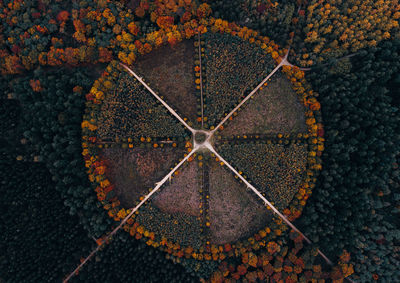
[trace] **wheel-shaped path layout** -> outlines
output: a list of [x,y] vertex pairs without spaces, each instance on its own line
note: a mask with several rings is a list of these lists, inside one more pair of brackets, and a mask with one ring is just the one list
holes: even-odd
[[213,249],[257,242],[261,236],[272,239],[288,227],[301,233],[287,218],[290,207],[304,205],[309,185],[315,182],[316,152],[323,146],[313,133],[317,128],[314,117],[303,97],[295,91],[300,87],[283,70],[283,65],[291,66],[283,56],[279,64],[260,46],[233,35],[208,32],[172,45],[162,46],[140,57],[130,66],[119,62],[111,64],[106,70],[108,77],[100,84],[94,86],[96,95],[102,101],[97,111],[86,111],[96,123],[93,140],[97,158],[95,172],[88,177],[100,184],[97,190],[99,199],[112,217],[121,223],[111,234],[123,228],[138,239],[145,238],[150,245],[183,251],[197,257]]

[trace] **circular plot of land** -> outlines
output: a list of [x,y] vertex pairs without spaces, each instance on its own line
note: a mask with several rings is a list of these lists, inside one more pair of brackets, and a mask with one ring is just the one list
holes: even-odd
[[145,238],[152,246],[163,246],[168,250],[184,249],[191,254],[195,251],[206,252],[213,246],[232,245],[242,241],[255,243],[263,237],[275,237],[274,230],[282,230],[282,222],[271,210],[255,191],[259,193],[280,211],[290,218],[290,214],[299,212],[306,199],[310,184],[316,180],[312,170],[318,163],[316,154],[320,141],[316,135],[315,118],[291,77],[281,69],[275,70],[276,64],[264,47],[234,35],[208,32],[170,46],[164,45],[141,57],[129,67],[114,61],[107,69],[107,74],[95,84],[94,95],[98,100],[90,110],[91,116],[97,122],[91,131],[94,145],[91,178],[95,184],[99,199],[113,219],[120,220],[133,213],[124,229],[137,238]]

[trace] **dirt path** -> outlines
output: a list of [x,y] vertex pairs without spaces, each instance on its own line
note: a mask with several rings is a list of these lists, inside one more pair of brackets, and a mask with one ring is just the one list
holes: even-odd
[[157,184],[153,190],[148,194],[144,198],[138,205],[130,210],[130,212],[120,223],[112,232],[107,235],[100,245],[97,246],[96,249],[91,252],[88,257],[86,257],[76,269],[63,280],[63,282],[68,282],[73,275],[78,272],[85,263],[105,244],[106,240],[108,240],[115,234],[120,230],[127,221],[150,197],[160,189],[163,184],[167,182],[177,169],[178,170],[197,150],[197,148],[193,150],[163,178],[160,182],[156,183]]
[[214,129],[211,133],[213,134],[216,131],[235,113],[238,109],[256,93],[268,80],[269,79],[283,66],[289,64],[287,61],[287,57],[289,52],[289,49],[288,51],[283,59],[267,77],[248,95],[220,122]]
[[[311,240],[310,240],[293,224],[281,213],[253,186],[240,174],[224,159],[211,147],[208,149],[216,155],[236,176],[243,181],[245,185],[253,191],[259,198],[263,200],[265,204],[271,208],[273,212],[274,212],[291,228],[303,237],[305,241],[309,244],[312,244]],[[318,248],[318,253],[323,257],[328,264],[333,265],[333,264]]]
[[127,66],[126,65],[121,63],[122,66],[139,81],[147,90],[171,112],[173,116],[175,116],[187,129],[193,133],[194,133],[193,127],[192,129],[170,106],[155,93],[140,77]]

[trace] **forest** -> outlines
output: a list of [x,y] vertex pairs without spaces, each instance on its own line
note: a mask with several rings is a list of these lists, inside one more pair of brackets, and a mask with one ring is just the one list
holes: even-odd
[[[0,265],[0,282],[244,282],[396,282],[400,280],[400,112],[400,3],[396,0],[363,1],[321,0],[85,0],[60,1],[56,0],[2,0],[0,4],[0,164],[1,168]],[[251,232],[231,230],[232,241],[224,243],[215,226],[230,227],[230,222],[217,213],[230,215],[237,230],[244,224],[238,211],[214,204],[223,201],[225,186],[233,203],[245,206],[235,192],[248,193],[244,180],[258,188],[307,239],[295,232],[267,208],[268,226],[258,226],[255,215]],[[189,126],[215,131],[215,147],[220,154],[197,152],[188,130],[147,90],[151,87],[167,102],[183,104],[173,108]],[[126,217],[158,181],[181,161],[186,158],[185,164],[174,172],[152,201],[146,203],[139,214]],[[244,106],[232,111],[255,87],[260,87],[253,100],[265,106],[271,101],[279,108],[266,110],[249,101],[249,112]],[[130,78],[122,66],[134,66],[136,61],[148,87]],[[289,63],[283,67],[278,79],[259,84],[284,58]],[[250,115],[258,110],[276,117],[258,125]],[[176,202],[172,208],[165,200],[171,194],[179,200],[191,200],[186,206]],[[133,197],[124,185],[133,180],[139,198]],[[226,163],[232,163],[243,179],[230,173]],[[143,165],[143,170],[125,165],[133,160]],[[258,215],[260,210],[255,209],[242,210],[242,214]],[[222,118],[232,115],[224,126],[215,127]],[[163,166],[158,167],[146,159],[162,160]],[[268,91],[268,87],[280,89],[275,97]],[[178,216],[170,217],[171,211],[181,209]],[[175,60],[162,61],[170,52]],[[236,123],[241,121],[249,125],[239,129]],[[122,160],[114,154],[129,152]],[[95,254],[86,263],[85,258],[95,250]],[[225,184],[214,177],[222,174]],[[180,191],[172,186],[192,188]],[[249,232],[237,241],[239,233]],[[292,112],[281,114],[288,106]],[[291,92],[283,85],[293,85]],[[176,242],[164,238],[169,234]],[[141,182],[145,175],[149,182]]]

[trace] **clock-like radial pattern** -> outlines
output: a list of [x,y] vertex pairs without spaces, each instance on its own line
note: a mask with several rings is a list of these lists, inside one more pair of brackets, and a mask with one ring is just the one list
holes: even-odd
[[[256,249],[288,230],[284,220],[291,221],[298,217],[310,193],[320,166],[319,156],[323,149],[322,126],[320,122],[319,104],[305,82],[301,71],[281,63],[284,55],[274,43],[250,30],[234,27],[230,32],[202,31],[173,45],[142,41],[134,45],[142,54],[129,66],[116,61],[112,62],[95,83],[88,97],[86,118],[82,125],[84,155],[89,174],[99,200],[112,218],[118,221],[125,220],[123,228],[138,240],[142,238],[150,245],[161,248],[174,255],[217,261],[242,250]],[[273,208],[281,212],[285,219],[275,213]]]

